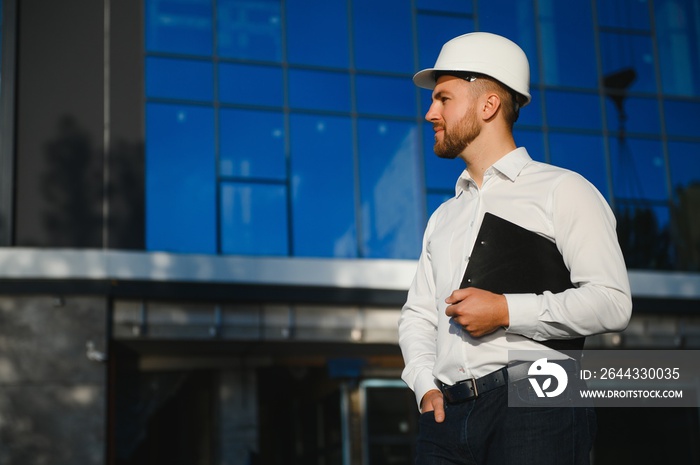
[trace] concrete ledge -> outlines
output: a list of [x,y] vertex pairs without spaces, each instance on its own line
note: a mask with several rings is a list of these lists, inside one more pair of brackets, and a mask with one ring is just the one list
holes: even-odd
[[[223,256],[100,250],[47,249],[25,248],[0,248],[0,279],[21,280],[104,280],[170,283],[244,284],[270,286],[303,286],[327,288],[406,291],[410,285],[416,268],[416,260],[343,259]],[[629,270],[633,297],[659,299],[700,299],[700,273]]]
[[220,256],[117,251],[18,248],[0,249],[0,279],[35,279],[153,281],[207,283],[237,283],[271,285],[329,287],[398,290],[407,290],[415,272],[416,262],[407,260],[340,259]]

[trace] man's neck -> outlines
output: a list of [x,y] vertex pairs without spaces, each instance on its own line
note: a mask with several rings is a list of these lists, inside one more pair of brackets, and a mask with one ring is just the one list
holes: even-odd
[[469,174],[479,187],[482,185],[484,173],[496,162],[516,148],[515,142],[512,137],[504,137],[496,140],[492,140],[492,143],[470,144],[462,155],[462,159],[466,162]]

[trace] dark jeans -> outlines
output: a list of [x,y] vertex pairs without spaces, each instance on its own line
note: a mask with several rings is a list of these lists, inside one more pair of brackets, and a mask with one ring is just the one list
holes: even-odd
[[508,407],[508,389],[527,392],[529,384],[527,379],[507,387],[497,388],[481,395],[473,400],[458,404],[447,404],[445,422],[435,423],[433,412],[421,414],[417,447],[416,465],[440,465],[451,464],[474,465],[576,465],[589,464],[589,456],[596,429],[595,412],[593,408],[567,406],[571,401],[565,400],[547,407]]

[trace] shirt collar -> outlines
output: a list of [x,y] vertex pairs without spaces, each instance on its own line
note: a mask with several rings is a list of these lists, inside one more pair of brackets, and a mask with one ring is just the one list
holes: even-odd
[[[519,147],[505,155],[493,164],[491,168],[498,171],[512,181],[514,181],[526,165],[532,160],[527,151],[524,147]],[[473,181],[466,168],[460,176],[455,187],[455,196],[459,196],[464,191],[468,189],[469,185]]]
[[496,162],[492,167],[500,172],[514,182],[515,180],[525,166],[532,160],[527,151],[524,147],[519,147],[507,154]]

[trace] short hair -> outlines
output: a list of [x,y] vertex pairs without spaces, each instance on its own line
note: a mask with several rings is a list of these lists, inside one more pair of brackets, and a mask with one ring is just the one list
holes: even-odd
[[525,98],[499,81],[489,76],[478,73],[467,72],[463,71],[438,71],[434,73],[436,81],[442,76],[447,75],[452,76],[469,81],[473,84],[472,88],[477,95],[486,92],[494,92],[499,96],[504,119],[508,126],[512,129],[519,116],[519,110]]

